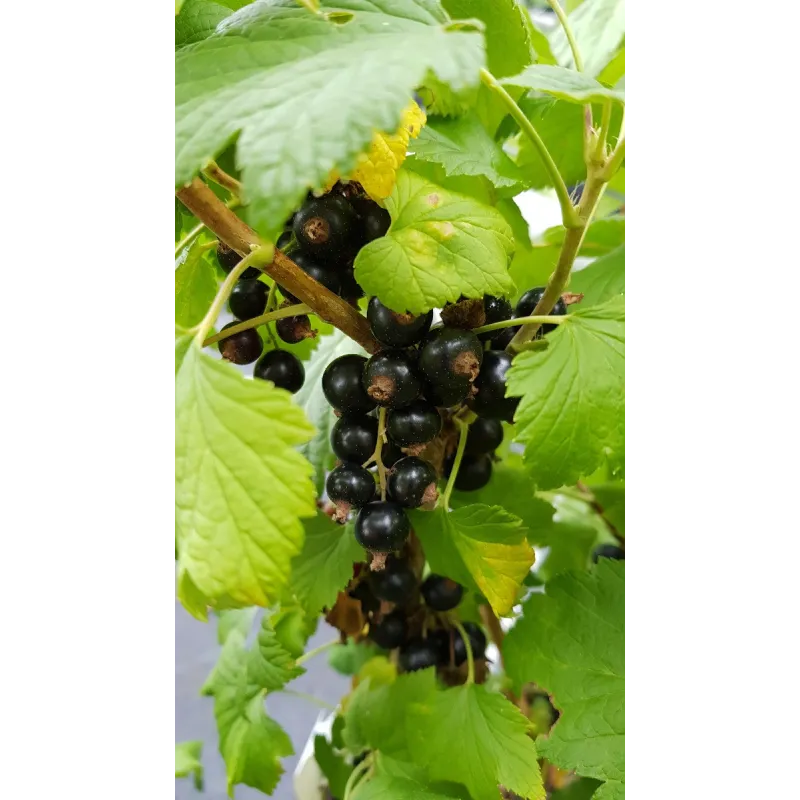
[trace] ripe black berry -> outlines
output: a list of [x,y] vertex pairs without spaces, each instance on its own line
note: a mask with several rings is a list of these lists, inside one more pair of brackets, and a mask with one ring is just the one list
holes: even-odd
[[293,223],[293,233],[301,249],[307,254],[328,262],[336,262],[355,242],[359,233],[358,219],[355,212],[346,199],[339,195],[329,194],[322,197],[309,200],[296,214]]
[[307,314],[279,319],[275,322],[276,331],[281,340],[290,344],[295,344],[308,338],[314,338],[316,335],[316,331],[312,330],[310,320]]
[[463,587],[454,581],[441,575],[430,574],[421,585],[421,592],[426,605],[431,609],[442,612],[451,610],[459,604],[463,595]]
[[402,459],[395,464],[387,482],[387,490],[389,498],[407,508],[416,508],[424,503],[435,500],[437,495],[436,485],[437,477],[436,471],[431,464],[417,457],[411,456]]
[[492,339],[490,347],[491,350],[500,351],[505,350],[508,345],[514,337],[520,326],[511,326],[496,332],[498,335]]
[[432,320],[432,311],[417,317],[407,313],[396,313],[381,303],[377,297],[372,297],[369,302],[367,310],[367,317],[374,337],[383,345],[390,347],[408,347],[420,341],[429,330]]
[[331,446],[336,456],[343,461],[364,464],[374,453],[377,441],[378,429],[378,419],[360,414],[345,414],[336,421],[331,433]]
[[391,225],[391,218],[388,211],[367,197],[354,198],[350,201],[353,208],[359,217],[361,241],[366,244],[385,235]]
[[[487,641],[485,634],[479,626],[472,622],[463,622],[463,626],[468,636],[474,659],[484,658]],[[459,631],[455,629],[453,647],[456,666],[464,663],[467,659],[466,647]]]
[[[515,317],[522,317],[532,315],[536,306],[543,295],[545,291],[545,287],[536,287],[523,294],[517,304],[515,312]],[[567,314],[567,308],[562,298],[559,298],[550,314],[560,316]],[[554,330],[559,326],[551,324],[545,324],[539,329],[545,334]]]
[[279,388],[295,393],[302,387],[305,379],[305,372],[302,362],[293,354],[283,350],[276,349],[268,352],[258,361],[254,369],[254,377],[271,381]]
[[400,651],[399,656],[399,664],[403,672],[410,672],[431,667],[436,666],[439,660],[439,653],[434,643],[424,639],[419,638],[410,640]]
[[347,354],[334,359],[326,368],[322,377],[322,390],[328,402],[337,410],[341,412],[354,412],[367,413],[375,409],[376,403],[367,393],[362,384],[362,378],[367,358],[354,354]]
[[384,616],[378,623],[370,624],[369,633],[369,638],[379,646],[385,649],[390,650],[400,646],[405,642],[407,635],[407,623],[404,613],[400,611],[396,611]]
[[427,401],[417,400],[405,407],[388,412],[387,432],[391,440],[401,447],[409,447],[426,444],[439,435],[442,427],[442,419],[437,409]]
[[[263,350],[263,341],[255,328],[250,328],[234,334],[218,342],[218,348],[223,358],[235,364],[243,365],[252,363],[258,359]],[[240,323],[240,320],[235,320],[223,326],[222,331]]]
[[476,456],[493,452],[502,442],[504,435],[502,424],[498,420],[482,417],[478,417],[469,427],[465,450],[465,454]]
[[[485,320],[484,324],[486,325],[511,319],[512,315],[512,308],[510,303],[507,299],[486,295],[483,299]],[[499,329],[493,331],[485,332],[478,335],[479,339],[483,341],[495,340],[505,329]]]
[[347,462],[335,467],[328,476],[326,483],[326,489],[329,499],[335,503],[346,503],[355,508],[365,505],[375,498],[376,483],[372,474],[359,464]]
[[[225,273],[229,274],[235,266],[239,264],[242,258],[237,252],[220,241],[216,251],[218,262]],[[261,270],[254,267],[248,267],[240,277],[240,279],[251,280],[257,279],[262,274]]]
[[[461,491],[475,491],[483,487],[489,482],[492,472],[492,461],[490,455],[476,456],[463,456],[455,482],[455,488]],[[445,463],[445,475],[449,476],[455,459],[451,456]]]
[[366,549],[373,552],[389,552],[400,549],[410,534],[410,523],[403,508],[397,503],[386,501],[378,501],[366,505],[359,511],[355,525],[355,537],[359,544]]
[[623,549],[613,544],[602,544],[595,548],[593,552],[592,559],[594,563],[597,563],[599,558],[608,558],[616,560],[625,560],[625,553]]
[[413,595],[417,582],[416,576],[407,561],[390,555],[387,559],[384,570],[370,573],[370,579],[373,593],[378,599],[402,605],[408,603]]
[[517,407],[520,401],[520,397],[506,397],[506,374],[512,363],[512,356],[506,352],[496,351],[487,351],[485,355],[480,373],[475,381],[476,394],[469,400],[469,407],[480,416],[512,422]]
[[348,267],[340,271],[341,281],[340,295],[349,302],[356,301],[365,295],[364,291],[355,279],[354,271],[352,267]]
[[390,408],[399,408],[409,404],[418,397],[422,389],[422,383],[414,368],[413,359],[406,353],[400,350],[387,350],[373,356],[366,362],[363,378],[363,384],[368,394],[378,405]]
[[428,632],[427,641],[434,647],[437,654],[437,661],[440,666],[448,666],[451,662],[451,635],[449,631],[443,628],[439,628]]
[[420,352],[419,365],[430,386],[430,400],[439,406],[450,407],[462,402],[467,397],[472,383],[478,375],[484,355],[481,344],[476,335],[471,332],[454,328],[442,327],[431,331],[426,338]]
[[[300,250],[293,250],[288,255],[302,270],[312,278],[330,290],[331,292],[338,293],[341,287],[341,277],[340,273],[330,266],[319,262],[314,257],[307,254]],[[284,292],[287,298],[295,300],[294,296],[288,294]]]
[[264,314],[269,290],[267,285],[263,282],[258,280],[243,279],[238,281],[232,290],[229,301],[229,308],[232,314],[239,320],[247,320]]
[[363,612],[365,616],[378,611],[380,607],[380,601],[376,598],[372,592],[371,587],[368,581],[361,581],[349,592],[349,596],[359,601]]

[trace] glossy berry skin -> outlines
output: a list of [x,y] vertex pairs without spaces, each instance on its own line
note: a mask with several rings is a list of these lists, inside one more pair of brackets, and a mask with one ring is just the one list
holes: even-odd
[[247,280],[241,279],[235,284],[232,290],[229,301],[229,308],[232,314],[239,320],[247,320],[261,315],[265,312],[269,288],[264,282],[257,280]]
[[387,559],[385,570],[370,573],[371,588],[373,593],[378,599],[400,605],[406,605],[413,596],[417,583],[416,576],[407,561],[390,555]]
[[[545,291],[545,287],[536,287],[526,292],[520,299],[517,304],[515,312],[516,317],[532,316],[535,308]],[[562,298],[559,298],[549,315],[560,316],[567,314],[567,308]],[[557,325],[545,324],[539,329],[545,334],[554,330],[558,327]]]
[[[320,262],[313,257],[300,250],[293,250],[289,256],[305,273],[334,293],[338,293],[341,288],[341,275],[337,270],[326,264]],[[290,300],[294,296],[288,295]]]
[[366,392],[378,405],[389,408],[400,408],[408,405],[420,395],[423,387],[422,381],[416,371],[412,357],[402,350],[387,350],[372,356],[366,363],[362,381]]
[[369,633],[369,638],[379,646],[384,649],[390,650],[400,646],[405,642],[408,633],[407,624],[404,613],[399,611],[395,611],[383,617],[378,623],[370,624]]
[[390,227],[391,219],[389,212],[367,197],[353,198],[350,202],[359,219],[361,243],[366,244],[384,236]]
[[438,406],[449,407],[459,404],[467,397],[472,382],[478,374],[484,355],[482,346],[476,335],[468,331],[455,328],[443,327],[431,331],[425,339],[420,352],[419,365],[421,371],[429,383],[429,399]]
[[362,382],[362,378],[367,359],[357,354],[347,354],[334,359],[325,369],[322,379],[322,390],[329,404],[335,409],[343,413],[368,413],[376,408],[376,402],[367,394]]
[[480,416],[512,422],[515,411],[520,401],[520,397],[505,397],[506,389],[506,374],[512,363],[512,356],[506,352],[488,351],[485,355],[479,376],[475,381],[476,394],[470,398],[469,405],[472,410]]
[[405,313],[396,313],[381,303],[376,296],[370,299],[367,310],[367,318],[370,324],[373,336],[384,346],[401,348],[410,346],[420,341],[429,331],[432,320],[432,310],[421,316],[415,316]]
[[446,666],[450,665],[450,657],[451,635],[449,631],[442,628],[428,631],[427,641],[434,647],[437,654],[437,661],[440,666]]
[[299,316],[287,317],[275,321],[275,330],[281,340],[289,344],[296,344],[308,338],[313,338],[317,333],[311,329],[310,318],[306,315],[297,315]]
[[364,615],[376,613],[380,607],[380,601],[373,595],[369,582],[365,581],[361,581],[356,587],[349,592],[349,596],[359,601]]
[[465,450],[465,455],[478,456],[493,452],[502,442],[505,435],[500,421],[479,416],[469,427]]
[[374,499],[376,491],[376,483],[372,474],[359,464],[348,462],[335,467],[328,476],[326,482],[326,489],[329,499],[335,503],[344,502],[355,508],[360,508]]
[[[483,297],[485,320],[484,324],[490,324],[511,319],[512,315],[512,307],[509,301],[505,298],[488,295]],[[505,329],[498,329],[498,330],[486,332],[477,335],[482,342],[493,340],[501,334]]]
[[322,197],[309,199],[295,215],[292,228],[299,247],[310,256],[329,263],[334,263],[340,260],[357,240],[359,232],[358,218],[350,203],[341,195],[329,194]]
[[400,549],[408,538],[411,529],[410,522],[404,510],[399,504],[388,501],[376,501],[365,506],[359,511],[355,525],[355,538],[360,545],[371,552],[389,552]]
[[351,266],[340,271],[341,282],[341,286],[339,294],[344,299],[348,301],[356,301],[365,295],[364,291],[355,279],[354,271]]
[[[258,359],[263,350],[263,342],[256,329],[251,328],[232,335],[218,342],[218,349],[224,359],[238,365],[250,364]],[[240,323],[239,319],[235,320],[223,326],[222,331]]]
[[500,351],[505,350],[514,337],[520,326],[512,326],[510,327],[504,328],[497,332],[497,336],[491,340],[490,350]]
[[272,381],[276,387],[295,393],[302,387],[305,379],[305,371],[303,365],[295,355],[284,350],[276,350],[268,351],[258,362],[254,369],[254,377]]
[[433,610],[443,612],[451,610],[459,604],[463,596],[463,587],[454,581],[441,575],[430,574],[421,585],[421,592],[426,605]]
[[[460,491],[475,491],[484,487],[491,478],[493,465],[490,455],[470,456],[465,455],[462,459],[455,482],[455,488]],[[445,464],[445,474],[449,476],[454,460],[452,456]]]
[[407,508],[417,508],[425,502],[427,492],[431,499],[435,499],[437,476],[435,468],[428,462],[414,456],[410,456],[402,459],[395,464],[387,482],[387,493],[390,499]]
[[391,440],[401,447],[408,447],[425,444],[429,442],[439,435],[442,427],[442,419],[437,409],[427,401],[417,400],[406,407],[391,411],[388,416],[387,427],[387,433]]
[[593,552],[592,559],[594,563],[597,563],[599,558],[608,558],[616,560],[625,560],[625,553],[623,549],[613,544],[602,544],[595,548]]
[[[216,253],[218,262],[225,273],[229,274],[235,266],[239,264],[242,258],[235,250],[220,242],[217,247]],[[240,277],[239,280],[255,280],[262,274],[261,270],[254,267],[248,267]]]
[[371,457],[375,450],[378,432],[378,422],[376,418],[360,414],[345,414],[336,421],[331,433],[331,445],[334,453],[341,461],[363,464]]
[[[484,658],[487,641],[485,634],[479,626],[472,622],[467,621],[462,624],[468,636],[474,659]],[[463,664],[467,659],[466,647],[459,631],[455,629],[453,646],[455,663],[457,666]]]
[[399,664],[403,672],[411,672],[427,668],[436,666],[439,661],[439,653],[434,643],[425,639],[418,638],[410,640],[400,651],[399,656]]

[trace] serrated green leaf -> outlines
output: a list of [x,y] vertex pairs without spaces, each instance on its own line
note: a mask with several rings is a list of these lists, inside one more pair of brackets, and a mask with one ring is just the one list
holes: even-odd
[[524,614],[505,639],[503,649],[507,673],[518,685],[532,681],[550,692],[562,714],[548,737],[538,742],[544,756],[561,768],[573,769],[579,774],[610,782],[599,796],[623,798],[624,792],[624,562],[602,559],[591,572],[562,574],[548,584],[546,594],[533,594],[524,604]]
[[516,440],[526,444],[525,462],[536,484],[543,490],[568,485],[593,472],[605,458],[624,451],[624,303],[621,297],[603,304],[576,311],[555,331],[547,335],[547,347],[526,351],[516,356],[507,375],[507,394],[522,397],[515,416]]
[[399,777],[377,776],[359,785],[358,796],[359,800],[469,800],[465,793],[457,788],[434,784],[430,785]]
[[603,511],[602,517],[614,526],[621,535],[625,536],[625,487],[624,482],[590,485],[591,491]]
[[327,780],[331,796],[335,798],[344,798],[346,785],[353,768],[342,756],[335,752],[333,747],[323,735],[317,735],[314,739],[314,758]]
[[251,630],[253,621],[257,612],[255,607],[238,609],[222,609],[217,612],[218,621],[217,626],[217,636],[219,645],[223,645],[231,633],[235,631],[245,638],[246,638]]
[[188,329],[198,324],[208,311],[216,294],[218,286],[215,267],[205,256],[206,252],[199,241],[195,240],[191,246],[183,249],[176,260],[175,281],[175,324]]
[[192,777],[195,788],[199,791],[203,791],[203,766],[200,760],[201,758],[203,743],[200,741],[188,741],[175,744],[175,777]]
[[433,780],[449,780],[464,784],[474,798],[491,798],[499,795],[499,784],[525,798],[544,800],[545,793],[538,764],[536,747],[527,734],[527,722],[518,709],[502,695],[488,693],[484,686],[472,684],[452,688],[434,695],[423,704],[416,704],[409,713],[410,736],[409,741],[414,761],[424,765]]
[[231,9],[211,0],[185,0],[180,13],[175,19],[175,45],[176,49],[204,40],[214,33],[219,23],[232,13]]
[[455,90],[478,84],[478,72],[483,63],[483,42],[479,32],[445,31],[446,16],[437,4],[423,0],[396,0],[378,5],[357,0],[338,0],[336,8],[353,13],[347,24],[337,24],[320,15],[313,15],[290,0],[251,5],[227,19],[222,29],[204,41],[178,52],[176,60],[176,185],[183,185],[238,134],[237,155],[251,219],[261,233],[272,240],[310,187],[324,186],[332,172],[349,173],[378,130],[394,131],[412,94],[429,70]]
[[360,250],[355,261],[356,278],[367,293],[377,295],[383,303],[396,311],[418,313],[455,301],[462,295],[473,298],[489,294],[506,296],[514,290],[508,271],[508,263],[513,251],[513,239],[509,225],[497,210],[428,182],[415,172],[400,170],[393,193],[385,202],[392,219],[388,233]]
[[[625,31],[625,8],[624,0],[586,0],[577,9],[567,16],[584,63],[584,73],[591,77],[596,77],[608,63],[622,41]],[[553,33],[551,40],[552,50],[561,65],[575,68],[571,49],[563,30],[560,25]]]
[[[590,257],[604,255],[625,244],[625,218],[622,214],[595,220],[587,229],[578,255]],[[561,246],[564,240],[565,230],[561,225],[547,229],[542,235],[543,240],[548,244]]]
[[353,564],[364,560],[364,550],[355,540],[352,522],[344,525],[337,524],[324,514],[319,513],[316,518],[306,523],[305,543],[301,552],[293,563],[292,586],[302,606],[309,615],[316,615],[325,607],[331,608],[337,595],[353,576]]
[[609,100],[624,104],[624,90],[608,88],[587,75],[559,66],[537,64],[529,66],[521,73],[503,80],[504,84],[542,92],[570,102],[584,104]]
[[248,681],[267,691],[278,691],[287,683],[305,672],[303,668],[295,665],[295,660],[288,650],[281,644],[271,625],[271,621],[264,617],[258,633],[257,639],[248,659]]
[[293,657],[298,658],[305,650],[309,638],[316,630],[318,619],[317,615],[307,615],[297,602],[282,603],[281,607],[270,615],[269,619],[278,641]]
[[624,244],[597,259],[588,266],[572,274],[569,287],[570,291],[584,294],[580,306],[584,307],[600,304],[624,293],[625,287],[625,249]]
[[311,516],[316,512],[310,466],[294,447],[307,441],[313,430],[287,392],[264,381],[249,380],[231,366],[206,356],[193,344],[186,347],[176,377],[176,519],[180,568],[189,574],[194,585],[216,607],[266,605],[277,602],[289,577],[291,560],[302,548],[303,532],[299,517]]
[[533,563],[534,554],[526,538],[526,531],[519,518],[496,506],[492,507],[472,504],[448,513],[442,509],[431,512],[415,512],[412,517],[414,528],[423,544],[428,561],[433,571],[447,576],[482,594],[498,615],[506,615],[516,602],[523,581]]
[[329,651],[328,662],[333,669],[343,675],[350,676],[358,674],[365,663],[384,652],[379,647],[367,641],[357,642],[349,638],[345,644],[337,645]]

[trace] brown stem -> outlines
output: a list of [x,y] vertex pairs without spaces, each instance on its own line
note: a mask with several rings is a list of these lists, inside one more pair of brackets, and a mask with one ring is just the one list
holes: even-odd
[[505,668],[503,656],[502,646],[505,635],[498,618],[491,607],[488,605],[480,605],[479,610],[483,622],[490,634],[491,639],[497,648],[500,656],[500,662],[504,672]]
[[601,504],[599,503],[589,487],[579,480],[576,485],[579,491],[585,495],[585,499],[588,505],[600,516],[616,539],[620,542],[624,551],[625,540],[624,536],[620,533],[614,524],[605,516],[605,512]]
[[[276,249],[273,262],[260,268],[289,292],[311,308],[316,315],[344,332],[370,353],[378,352],[379,345],[372,335],[366,318],[350,305],[304,272],[287,256]],[[235,214],[200,180],[196,178],[176,193],[181,202],[221,240],[241,255],[248,255],[253,247],[261,244],[258,235]]]
[[223,170],[213,160],[203,171],[206,176],[222,187],[226,189],[239,199],[242,193],[242,188],[241,183]]

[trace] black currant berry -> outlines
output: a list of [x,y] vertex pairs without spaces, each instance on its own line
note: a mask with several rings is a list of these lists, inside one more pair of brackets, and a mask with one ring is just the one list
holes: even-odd
[[327,262],[336,262],[348,251],[358,238],[359,230],[358,218],[354,210],[347,200],[340,195],[330,194],[309,200],[296,214],[293,223],[293,232],[299,246],[304,252]]
[[385,235],[391,225],[391,218],[388,211],[367,197],[358,197],[350,201],[353,208],[358,216],[360,225],[361,243],[366,244]]
[[406,407],[391,411],[388,415],[387,432],[391,440],[401,447],[409,447],[426,444],[438,436],[442,427],[442,419],[437,409],[427,401],[417,400]]
[[376,613],[380,607],[380,601],[376,598],[372,592],[370,584],[366,581],[362,581],[348,593],[350,597],[359,601],[364,615],[368,615],[372,613]]
[[404,458],[406,455],[394,442],[389,441],[382,447],[381,458],[384,467],[388,468],[394,466],[394,464]]
[[387,350],[372,356],[366,363],[362,381],[367,394],[380,406],[391,408],[400,408],[409,404],[419,396],[423,386],[414,366],[413,358],[402,350]]
[[316,331],[312,329],[308,315],[301,315],[279,319],[275,323],[276,331],[281,340],[289,344],[296,344],[308,338],[314,338],[316,335]]
[[293,238],[293,234],[290,226],[289,228],[283,231],[278,238],[276,244],[277,249],[284,251],[289,247],[292,242]]
[[[341,286],[341,274],[333,268],[325,264],[319,262],[312,257],[300,250],[293,250],[288,255],[305,273],[334,293],[339,293]],[[284,292],[288,299],[296,299],[293,295],[288,295]]]
[[407,604],[411,599],[417,584],[417,578],[407,560],[390,555],[387,559],[385,567],[382,571],[369,573],[373,595],[379,599],[401,605]]
[[[463,456],[455,482],[455,488],[461,491],[475,491],[484,487],[489,481],[491,477],[493,464],[490,455],[474,456]],[[451,456],[445,463],[444,475],[449,476],[455,459]]]
[[405,614],[400,611],[396,611],[384,616],[378,623],[370,624],[369,633],[369,638],[379,646],[384,649],[390,650],[400,646],[404,643],[407,637],[407,625]]
[[454,581],[441,575],[430,574],[421,585],[421,592],[426,605],[431,609],[442,612],[451,610],[459,604],[463,595],[463,587]]
[[465,450],[466,455],[477,456],[493,452],[501,444],[504,437],[503,427],[500,421],[479,416],[469,427]]
[[439,653],[434,643],[424,639],[418,638],[410,640],[400,651],[399,656],[399,664],[403,672],[411,672],[431,667],[436,666],[439,661]]
[[302,387],[305,379],[305,371],[302,363],[295,355],[284,350],[275,349],[268,352],[257,362],[254,371],[254,377],[271,381],[279,388],[295,393]]
[[[508,299],[487,295],[483,299],[485,320],[484,324],[486,325],[511,319],[512,315],[512,307]],[[506,329],[500,329],[482,333],[477,335],[481,341],[486,341],[493,340]]]
[[[536,287],[523,294],[517,304],[515,312],[515,317],[523,317],[532,315],[536,306],[545,292],[545,287]],[[562,298],[559,298],[549,315],[560,316],[567,314],[567,308]],[[539,329],[545,334],[554,330],[559,326],[551,324],[545,324]]]
[[358,283],[355,277],[353,268],[349,267],[340,271],[341,281],[340,294],[346,301],[356,301],[365,295],[364,291]]
[[[472,622],[467,621],[462,624],[468,636],[474,660],[475,659],[484,658],[487,641],[485,634],[479,626]],[[456,666],[464,663],[467,659],[466,647],[459,631],[455,629],[453,647]]]
[[593,552],[592,559],[594,563],[597,563],[599,558],[607,558],[617,560],[625,560],[625,553],[623,549],[613,544],[602,544],[595,548]]
[[358,508],[367,504],[375,498],[376,483],[373,474],[359,464],[347,462],[335,467],[328,476],[326,482],[326,489],[329,499],[335,503],[346,503],[351,507]]
[[[237,252],[220,241],[216,251],[218,262],[225,273],[229,274],[235,266],[239,264],[242,258]],[[248,267],[240,277],[239,280],[255,280],[262,274],[261,270],[254,267]]]
[[383,345],[389,347],[408,347],[420,341],[429,331],[432,320],[432,310],[420,316],[416,316],[406,313],[396,313],[381,303],[376,296],[370,299],[367,310],[367,316],[373,336]]
[[[255,328],[250,328],[234,334],[218,342],[218,348],[223,358],[235,364],[242,365],[249,364],[257,360],[263,351],[263,341]],[[222,331],[239,324],[239,320],[235,320],[223,326]]]
[[366,505],[359,511],[355,525],[355,536],[358,543],[367,550],[378,553],[386,553],[400,549],[407,539],[410,532],[410,522],[403,508],[397,503],[386,501],[378,501]]
[[434,501],[437,496],[437,472],[431,464],[417,457],[410,456],[402,459],[395,464],[389,476],[387,483],[387,491],[389,498],[407,508],[416,508],[425,503]]
[[238,280],[233,288],[229,300],[229,308],[232,314],[239,320],[247,320],[261,315],[265,312],[269,288],[265,283],[259,280],[248,280]]
[[363,386],[362,378],[367,358],[356,354],[347,354],[334,359],[326,368],[322,377],[322,390],[329,404],[335,409],[341,412],[368,413],[376,408],[376,403],[367,393]]
[[430,332],[425,340],[420,353],[419,366],[429,383],[431,396],[427,398],[439,406],[450,407],[458,404],[467,398],[472,383],[478,375],[484,355],[481,344],[476,335],[468,331],[455,328],[441,327]]
[[373,455],[377,443],[378,427],[378,422],[376,418],[360,414],[345,414],[336,421],[331,433],[331,445],[334,453],[341,461],[363,464]]
[[480,372],[474,384],[476,392],[469,402],[470,408],[480,416],[512,422],[517,407],[520,401],[520,397],[506,397],[506,374],[512,363],[512,356],[506,352],[494,351],[487,351]]
[[505,350],[514,337],[520,326],[512,326],[510,327],[504,328],[497,332],[497,336],[491,340],[490,350],[500,351]]
[[437,654],[437,661],[440,666],[448,666],[451,662],[451,634],[447,629],[440,628],[428,632],[427,641],[434,647]]

